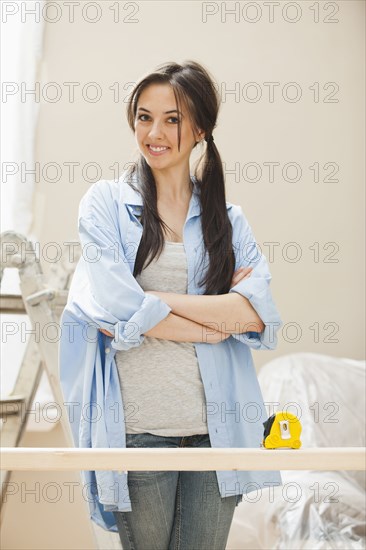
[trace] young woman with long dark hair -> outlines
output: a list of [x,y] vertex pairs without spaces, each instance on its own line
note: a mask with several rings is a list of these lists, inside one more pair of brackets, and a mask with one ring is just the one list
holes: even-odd
[[[223,165],[213,135],[221,102],[214,80],[206,68],[191,59],[182,64],[167,62],[141,78],[132,91],[127,108],[127,117],[139,149],[138,158],[117,182],[102,180],[91,187],[80,202],[79,231],[82,245],[97,244],[102,251],[98,263],[80,259],[83,264],[77,271],[64,318],[68,315],[82,323],[92,320],[98,331],[97,344],[92,351],[85,349],[85,357],[95,356],[86,367],[82,357],[74,368],[83,368],[84,373],[82,402],[89,395],[101,405],[105,421],[89,429],[81,418],[74,423],[75,438],[80,446],[143,447],[259,447],[267,416],[249,349],[275,349],[276,333],[282,323],[271,297],[269,285],[271,277],[265,257],[260,252],[241,207],[226,201]],[[282,482],[278,472],[250,471],[130,471],[108,478],[122,490],[114,501],[108,491],[106,479],[113,474],[92,472],[98,488],[93,496],[92,519],[112,531],[117,526],[124,549],[189,550],[221,550],[225,548],[235,509],[245,493]],[[71,374],[69,347],[65,340],[61,347],[61,369],[65,394],[70,394]],[[113,400],[122,406],[116,427],[107,411]],[[190,166],[191,152],[201,146],[203,152],[192,175]],[[119,254],[116,263],[116,241]]]

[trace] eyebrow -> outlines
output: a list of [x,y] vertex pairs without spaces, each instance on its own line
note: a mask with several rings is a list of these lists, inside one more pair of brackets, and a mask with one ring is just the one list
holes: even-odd
[[[164,114],[177,113],[179,113],[183,118],[184,116],[181,112],[174,109],[175,110],[170,110],[165,112]],[[141,107],[140,107],[136,110],[141,111],[139,110],[144,111],[151,114],[151,112],[145,108]]]

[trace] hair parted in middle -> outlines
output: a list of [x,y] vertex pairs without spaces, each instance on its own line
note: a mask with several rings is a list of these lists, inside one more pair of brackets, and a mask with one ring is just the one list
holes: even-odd
[[[209,265],[198,285],[205,288],[204,294],[210,295],[228,293],[235,268],[235,256],[232,244],[232,226],[227,212],[224,174],[221,158],[212,136],[212,132],[216,126],[220,103],[220,97],[213,78],[205,67],[196,61],[188,60],[180,64],[173,62],[168,62],[158,66],[154,71],[141,78],[132,91],[127,106],[127,118],[130,128],[135,132],[135,122],[138,100],[144,89],[153,84],[168,84],[172,87],[176,101],[176,107],[179,112],[182,104],[186,107],[192,127],[204,131],[206,143],[205,152],[198,160],[194,172],[199,188],[201,208],[201,220],[205,254],[202,255],[201,264],[207,253],[209,260]],[[137,253],[133,275],[136,277],[155,257],[160,255],[165,245],[163,227],[167,226],[158,214],[156,184],[151,168],[140,152],[137,161],[128,168],[128,175],[136,174],[139,185],[138,190],[129,182],[132,187],[141,194],[143,202],[143,211],[141,221],[143,225],[143,232]],[[180,116],[178,122],[178,151],[180,150],[181,132]]]

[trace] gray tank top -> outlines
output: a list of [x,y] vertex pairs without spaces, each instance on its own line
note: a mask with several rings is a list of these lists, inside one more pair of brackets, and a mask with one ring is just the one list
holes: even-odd
[[[145,336],[141,345],[127,350],[117,351],[115,356],[124,407],[126,433],[149,433],[165,436],[185,436],[208,433],[206,414],[206,400],[195,348],[193,342],[178,342]],[[165,247],[159,258],[154,260],[135,278],[143,289],[187,294],[187,262],[183,243],[165,242]]]

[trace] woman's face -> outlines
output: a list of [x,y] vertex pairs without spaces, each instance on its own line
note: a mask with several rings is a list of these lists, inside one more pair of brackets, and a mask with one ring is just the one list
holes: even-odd
[[[141,93],[138,101],[135,122],[135,135],[138,146],[146,161],[152,169],[162,170],[176,166],[186,167],[189,162],[190,155],[195,143],[203,136],[203,132],[194,134],[188,113],[183,105],[181,113],[177,113],[175,98],[172,87],[168,84],[151,84]],[[178,116],[181,120],[181,134],[180,151],[178,151]]]

